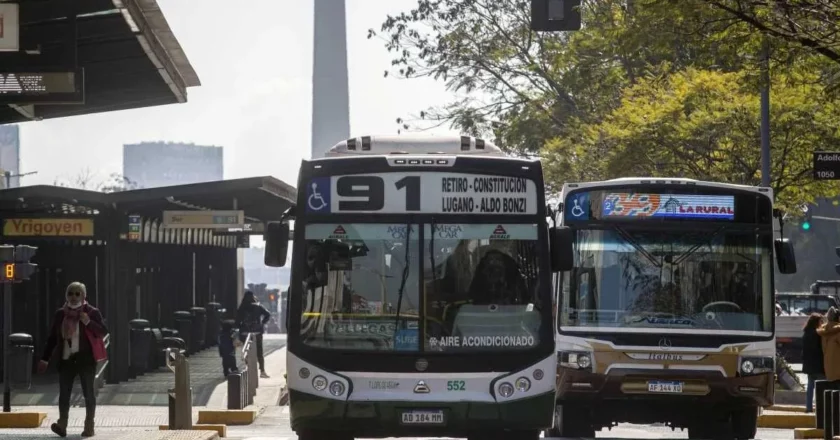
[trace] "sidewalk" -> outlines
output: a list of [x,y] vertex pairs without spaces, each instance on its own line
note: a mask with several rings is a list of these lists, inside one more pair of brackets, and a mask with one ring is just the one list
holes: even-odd
[[[168,425],[168,407],[157,405],[98,405],[96,417],[97,435],[93,438],[99,440],[150,440],[167,437],[158,437],[160,425]],[[259,380],[259,386],[253,405],[246,408],[258,411],[257,421],[253,425],[243,426],[228,426],[227,438],[239,438],[257,436],[277,436],[278,423],[283,423],[283,410],[278,404],[285,381],[283,377],[285,370],[286,349],[284,347],[266,356],[266,369],[271,378]],[[50,431],[49,426],[58,419],[58,406],[42,406],[13,406],[12,411],[37,412],[47,413],[47,417],[39,429],[0,429],[0,438],[17,439],[52,439],[59,438]],[[219,410],[227,408],[227,383],[220,383],[212,392],[205,406],[193,406],[193,422],[197,423],[199,410]],[[68,426],[68,439],[79,439],[84,420],[84,408],[75,406],[71,408]],[[168,436],[173,440],[191,440],[195,437],[179,432],[173,432]],[[265,335],[274,339],[285,339],[285,335]],[[286,411],[284,426],[288,426],[288,416]]]

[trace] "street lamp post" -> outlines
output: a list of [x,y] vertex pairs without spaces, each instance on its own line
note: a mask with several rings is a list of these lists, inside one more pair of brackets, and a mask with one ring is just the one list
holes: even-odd
[[5,171],[4,173],[5,179],[6,189],[11,188],[11,178],[14,177],[22,177],[24,176],[37,174],[39,172],[35,171],[26,173],[13,174],[9,171]]

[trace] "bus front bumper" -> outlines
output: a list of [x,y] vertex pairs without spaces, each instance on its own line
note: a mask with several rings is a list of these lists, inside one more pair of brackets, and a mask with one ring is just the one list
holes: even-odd
[[[553,422],[555,396],[553,392],[505,403],[468,402],[346,401],[332,400],[290,389],[290,405],[291,427],[296,432],[317,431],[322,432],[351,433],[356,437],[380,438],[395,436],[446,436],[463,437],[475,432],[496,432],[504,430],[543,430],[551,427]],[[415,410],[443,411],[443,423],[426,425],[406,424],[402,422],[403,413]]]

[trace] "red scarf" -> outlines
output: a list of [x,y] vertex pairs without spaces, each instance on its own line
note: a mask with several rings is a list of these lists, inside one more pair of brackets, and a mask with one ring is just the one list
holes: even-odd
[[80,316],[87,306],[87,302],[83,301],[81,306],[74,309],[69,306],[69,303],[65,303],[63,307],[64,317],[62,327],[62,335],[65,340],[70,340],[78,329],[80,320]]

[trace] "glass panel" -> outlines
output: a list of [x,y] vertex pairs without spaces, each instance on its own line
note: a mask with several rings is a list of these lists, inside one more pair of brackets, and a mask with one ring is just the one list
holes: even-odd
[[418,336],[420,297],[418,290],[419,246],[419,230],[417,225],[393,224],[313,224],[306,226],[306,265],[302,289],[304,297],[302,301],[301,338],[304,344],[323,348],[369,350],[391,350],[416,351],[420,349]]
[[539,301],[538,290],[539,247],[537,224],[436,224],[432,236],[430,224],[425,227],[424,283],[426,294],[425,309],[427,322],[426,349],[431,351],[460,352],[466,351],[521,350],[533,348],[539,344],[539,331],[542,321],[540,314],[543,306]]
[[605,230],[578,230],[575,245],[576,267],[564,280],[560,326],[700,329],[757,332],[771,330],[773,294],[770,288],[772,265],[769,235],[729,231],[724,227],[691,232],[682,231],[676,232],[644,230],[616,226]]

